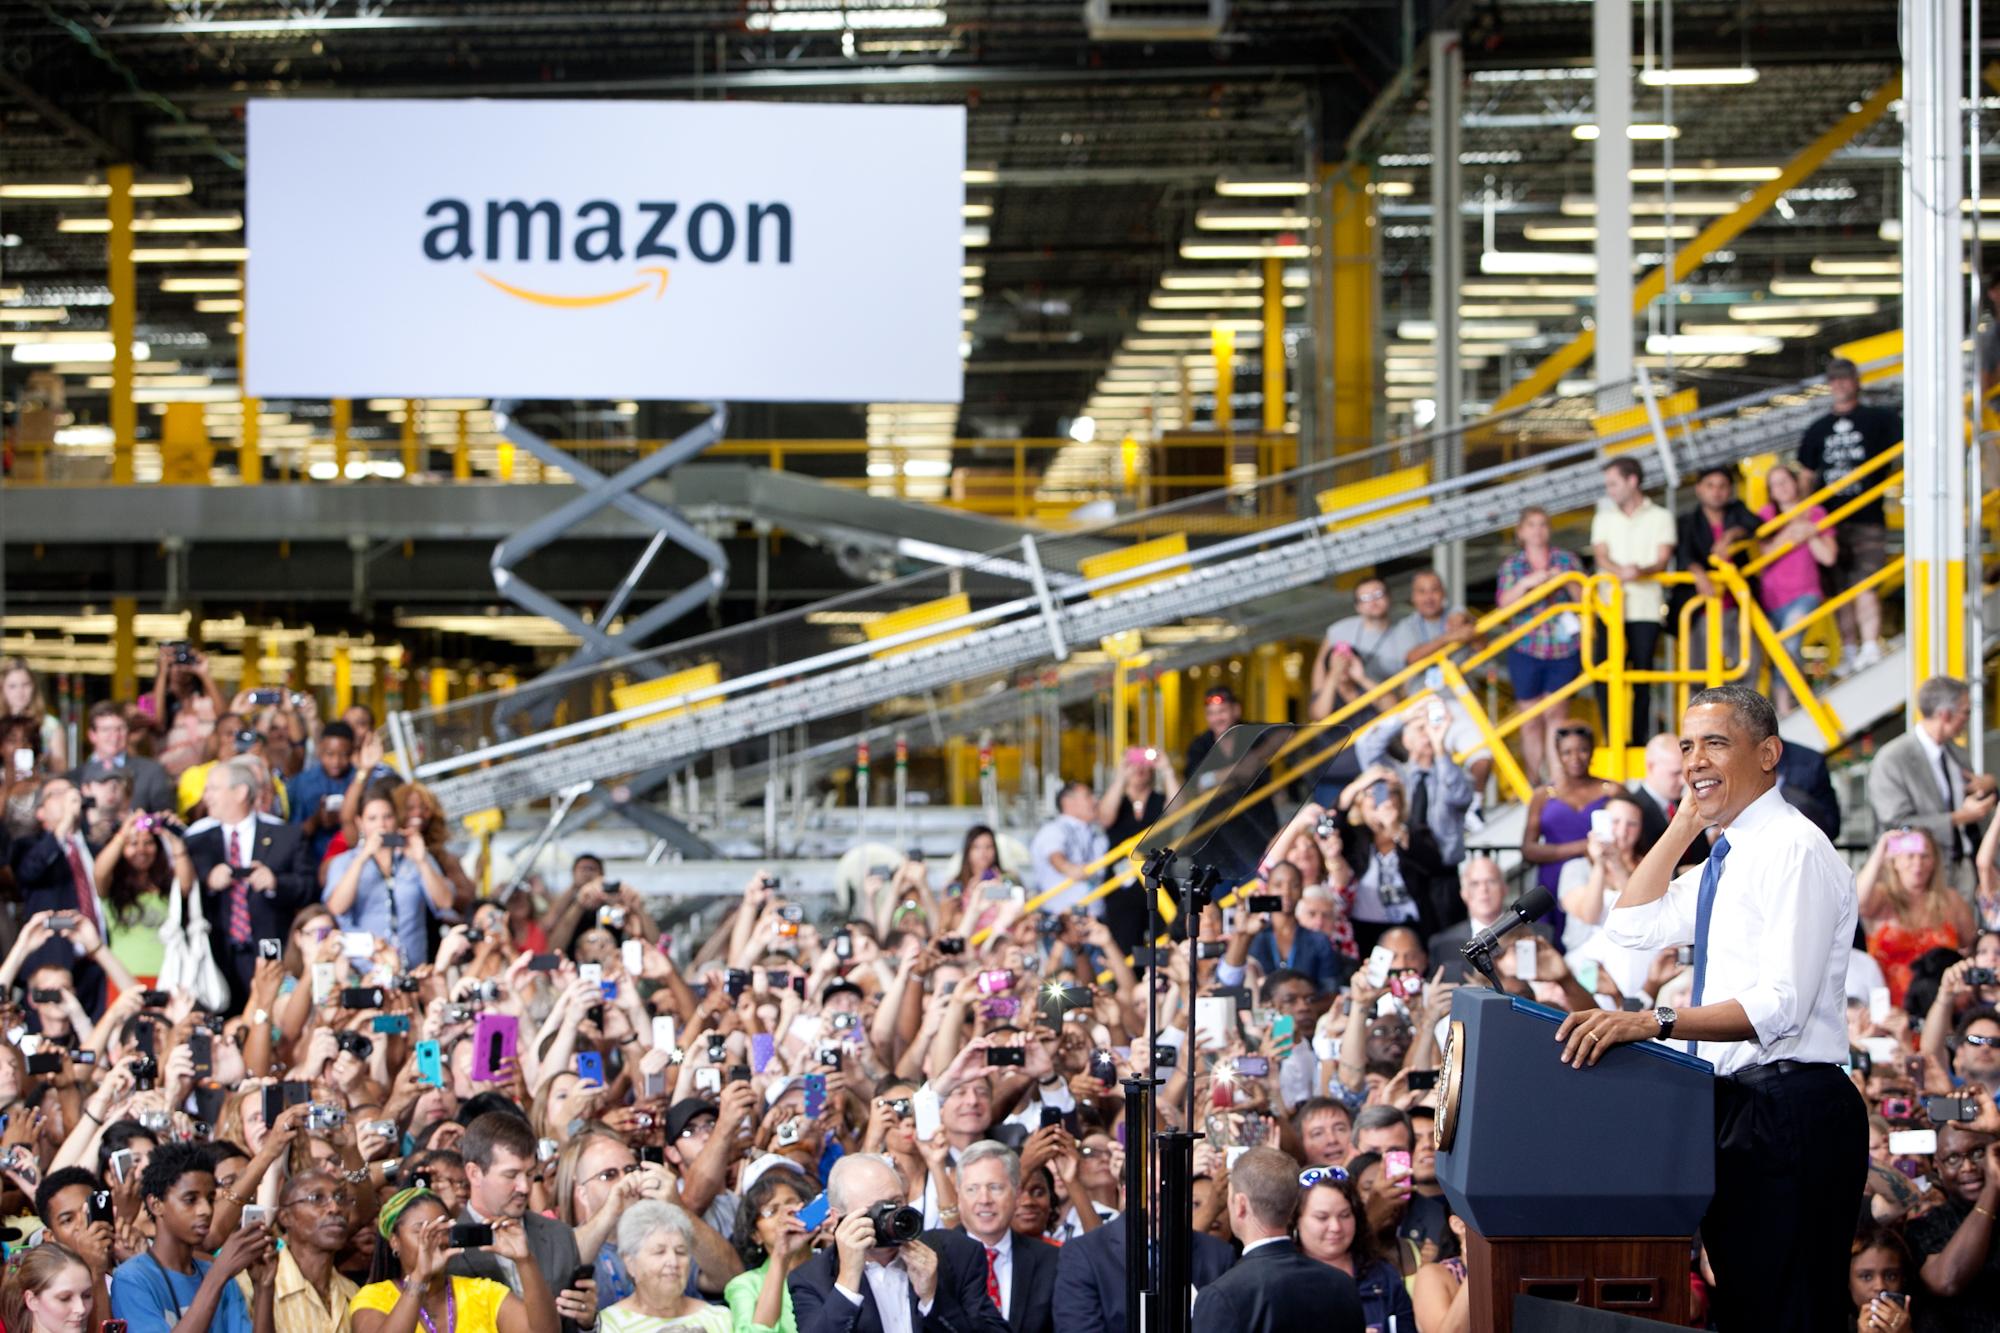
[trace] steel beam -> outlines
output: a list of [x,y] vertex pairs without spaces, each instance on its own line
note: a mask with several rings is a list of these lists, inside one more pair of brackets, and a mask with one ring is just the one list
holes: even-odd
[[1595,105],[1598,136],[1593,145],[1592,174],[1597,226],[1593,251],[1597,264],[1594,322],[1595,379],[1599,386],[1598,411],[1611,412],[1630,406],[1629,382],[1633,373],[1634,309],[1630,229],[1632,149],[1628,131],[1631,120],[1632,9],[1628,3],[1592,5]]
[[[1464,264],[1464,223],[1460,207],[1463,191],[1460,149],[1462,134],[1463,51],[1459,32],[1443,29],[1430,34],[1430,122],[1432,231],[1431,250],[1431,312],[1435,337],[1432,345],[1435,367],[1433,477],[1440,480],[1462,471],[1464,451],[1459,305]],[[1461,602],[1466,597],[1464,543],[1451,541],[1432,550],[1433,566],[1444,581],[1450,597]]]
[[108,246],[110,305],[109,320],[112,345],[112,386],[109,413],[113,436],[112,482],[128,486],[135,481],[134,464],[137,430],[137,416],[134,392],[134,339],[136,324],[136,287],[132,199],[133,167],[128,163],[110,166],[106,174],[109,191],[107,210],[110,226]]

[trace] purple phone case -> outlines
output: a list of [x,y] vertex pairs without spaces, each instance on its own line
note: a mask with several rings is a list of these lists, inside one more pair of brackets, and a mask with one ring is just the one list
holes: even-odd
[[751,1059],[753,1071],[761,1075],[774,1057],[774,1039],[770,1033],[757,1033],[752,1035],[751,1046]]
[[515,1058],[518,1038],[518,1021],[513,1015],[481,1013],[476,1021],[474,1043],[473,1080],[484,1082],[497,1082],[504,1079],[499,1067],[512,1064]]
[[825,1107],[825,1080],[823,1075],[805,1075],[803,1090],[803,1112],[808,1119],[817,1118]]

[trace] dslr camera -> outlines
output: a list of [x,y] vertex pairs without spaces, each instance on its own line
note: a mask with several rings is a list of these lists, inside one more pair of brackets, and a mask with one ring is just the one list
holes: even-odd
[[881,1246],[901,1246],[917,1238],[922,1231],[923,1215],[918,1209],[893,1199],[884,1199],[868,1209],[866,1214],[874,1225],[876,1243]]

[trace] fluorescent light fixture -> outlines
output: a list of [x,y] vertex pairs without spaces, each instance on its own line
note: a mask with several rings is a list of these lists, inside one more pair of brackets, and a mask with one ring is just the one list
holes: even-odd
[[1413,182],[1398,180],[1386,180],[1372,183],[1370,187],[1379,197],[1406,197],[1414,194],[1415,187]]
[[1310,220],[1305,214],[1286,209],[1226,209],[1204,208],[1197,211],[1195,223],[1199,230],[1219,230],[1254,231],[1296,229],[1308,226]]
[[[1144,352],[1166,352],[1177,351],[1195,354],[1206,354],[1212,350],[1211,341],[1207,336],[1178,335],[1174,336],[1140,336],[1129,338],[1126,343],[1127,348]],[[1250,321],[1242,321],[1252,327],[1237,329],[1236,349],[1239,353],[1259,346],[1261,341],[1256,325]],[[1206,329],[1209,323],[1198,321]]]
[[1518,317],[1572,317],[1578,314],[1579,307],[1573,302],[1550,302],[1516,301],[1495,303],[1461,304],[1459,311],[1460,319],[1500,319]]
[[1310,183],[1300,176],[1284,174],[1262,175],[1236,175],[1226,174],[1217,178],[1215,189],[1217,194],[1227,197],[1300,197],[1310,193]]
[[984,265],[969,264],[961,266],[961,279],[967,281],[976,281],[983,280],[985,273]]
[[962,207],[962,216],[967,219],[984,219],[989,218],[993,215],[994,209],[992,204],[981,202],[967,202]]
[[1817,322],[1761,322],[1748,327],[1740,324],[1688,322],[1679,326],[1681,332],[1692,335],[1709,335],[1732,336],[1745,333],[1767,337],[1806,339],[1816,337],[1823,326]]
[[[27,201],[65,201],[109,198],[110,185],[97,175],[81,177],[25,179],[19,177],[0,183],[0,198]],[[192,180],[185,176],[135,178],[131,190],[133,198],[153,198],[183,196],[192,193]]]
[[1480,256],[1480,271],[1491,275],[1595,275],[1596,262],[1593,254],[1551,251],[1510,252],[1505,251],[1483,251]]
[[66,318],[67,310],[63,307],[17,306],[19,307],[0,307],[0,321],[15,322],[59,322]]
[[1903,289],[1899,280],[1873,280],[1854,278],[1817,280],[1776,278],[1771,281],[1770,290],[1773,295],[1791,297],[1830,296],[1899,296]]
[[[1592,242],[1597,238],[1597,228],[1592,225],[1528,224],[1522,234],[1527,241],[1539,243]],[[1692,239],[1699,231],[1694,224],[1675,223],[1671,227],[1658,224],[1634,224],[1627,229],[1632,240]]]
[[1486,298],[1519,297],[1530,298],[1559,298],[1564,297],[1595,298],[1595,284],[1529,281],[1517,282],[1491,282],[1474,279],[1463,282],[1460,288],[1462,296]]
[[1750,333],[1683,335],[1650,334],[1646,341],[1646,350],[1653,355],[1687,355],[1720,354],[1755,355],[1774,353],[1781,349],[1782,343],[1778,338],[1758,336]]
[[991,185],[999,183],[999,172],[991,166],[969,167],[960,172],[962,183],[969,185]]
[[1253,319],[1236,319],[1228,318],[1211,320],[1195,318],[1141,317],[1137,322],[1137,328],[1143,333],[1205,333],[1214,329],[1225,329],[1235,331],[1255,331],[1261,329],[1261,321]]
[[59,428],[54,433],[54,443],[59,446],[107,446],[116,443],[116,434],[112,427],[105,425],[73,425]]
[[1683,67],[1670,70],[1654,68],[1641,71],[1638,82],[1647,87],[1684,86],[1741,86],[1757,82],[1760,76],[1759,70],[1751,67]]
[[[1962,239],[1972,239],[1975,234],[1980,241],[2000,239],[2000,219],[1981,216],[1976,223],[1969,219],[1960,224],[1960,234]],[[1894,243],[1903,239],[1902,221],[1899,217],[1884,218],[1878,226],[1878,235],[1881,240]]]
[[[74,342],[70,341],[19,343],[12,347],[12,357],[18,363],[36,364],[63,361],[94,363],[111,363],[114,358],[114,345],[106,336],[98,335],[103,340],[92,342]],[[135,360],[149,360],[150,350],[146,343],[134,343],[132,349]]]
[[192,305],[196,313],[241,313],[244,309],[244,301],[239,297],[216,297],[196,300]]
[[1742,321],[1758,321],[1806,318],[1835,318],[1868,316],[1878,312],[1881,304],[1873,299],[1807,303],[1759,302],[1731,305],[1728,313],[1732,319]]
[[[1674,215],[1701,216],[1722,216],[1735,212],[1740,206],[1740,200],[1726,197],[1677,197],[1671,202]],[[1595,217],[1597,212],[1596,200],[1588,195],[1573,194],[1563,196],[1559,210],[1564,216],[1581,217]],[[1633,215],[1661,215],[1667,212],[1667,201],[1661,196],[1638,196],[1633,199],[1630,210]]]
[[228,263],[242,263],[248,259],[247,247],[211,247],[190,246],[178,248],[134,248],[133,259],[135,263],[215,262]]
[[1847,277],[1890,276],[1901,275],[1901,266],[1899,256],[1875,259],[1857,259],[1813,258],[1810,266],[1813,273],[1825,276]]
[[225,276],[211,277],[177,276],[162,279],[160,286],[162,293],[234,293],[243,291],[242,278]]
[[1179,258],[1192,261],[1260,259],[1269,256],[1284,258],[1307,258],[1311,248],[1305,243],[1244,244],[1209,242],[1185,241],[1179,247]]
[[823,8],[788,4],[773,11],[751,12],[744,17],[745,27],[751,31],[786,32],[827,32],[946,27],[948,20],[945,11],[938,7],[896,5],[893,0],[875,0],[870,6],[849,8],[836,4]]
[[1258,295],[1192,294],[1155,293],[1149,299],[1149,305],[1156,309],[1211,310],[1233,309],[1246,310],[1262,308],[1263,299]]
[[903,462],[903,475],[915,478],[940,478],[949,477],[953,470],[953,464],[947,459],[942,460],[913,458]]
[[988,246],[990,239],[990,228],[983,226],[969,226],[964,229],[962,235],[962,244],[967,248],[978,248]]
[[[1534,322],[1480,321],[1466,321],[1461,323],[1461,333],[1474,337],[1505,340],[1533,338],[1540,332],[1539,327]],[[1397,326],[1396,338],[1414,342],[1428,342],[1435,339],[1435,328],[1430,320],[1401,321]]]
[[[1161,276],[1160,287],[1167,291],[1260,291],[1263,286],[1262,274],[1253,271],[1234,273],[1211,273],[1172,271]],[[1304,269],[1292,268],[1284,270],[1283,285],[1289,288],[1303,288],[1309,285],[1309,276]]]
[[[161,390],[205,388],[214,384],[214,378],[206,373],[193,374],[149,376],[138,382],[135,391],[157,389]],[[86,378],[85,388],[99,390],[110,390],[115,384],[110,375],[98,374]],[[230,386],[233,398],[235,392],[234,386]]]
[[1633,183],[1662,184],[1670,180],[1675,183],[1760,183],[1778,178],[1782,172],[1781,166],[1752,164],[1723,165],[1711,164],[1670,167],[1633,167],[1627,176]]
[[[1635,123],[1627,124],[1627,138],[1636,141],[1654,141],[1676,139],[1680,137],[1679,126],[1656,123]],[[1593,141],[1600,137],[1600,126],[1586,123],[1572,127],[1572,138],[1583,141]]]
[[[136,233],[195,233],[240,231],[244,223],[240,213],[220,214],[134,217],[131,228]],[[112,230],[109,217],[73,217],[61,219],[57,229],[63,233],[106,234]]]

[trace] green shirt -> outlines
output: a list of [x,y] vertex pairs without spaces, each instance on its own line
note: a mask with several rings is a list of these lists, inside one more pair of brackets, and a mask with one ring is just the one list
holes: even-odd
[[139,920],[129,925],[119,922],[114,915],[110,925],[108,946],[115,957],[135,978],[153,978],[158,975],[164,956],[164,946],[157,933],[165,920],[167,903],[165,896],[156,892],[148,892],[139,897]]
[[[725,1286],[724,1298],[730,1312],[732,1333],[772,1333],[772,1327],[755,1323],[753,1317],[771,1261],[767,1259],[766,1263],[732,1278]],[[788,1284],[783,1287],[781,1311],[775,1333],[798,1333]]]

